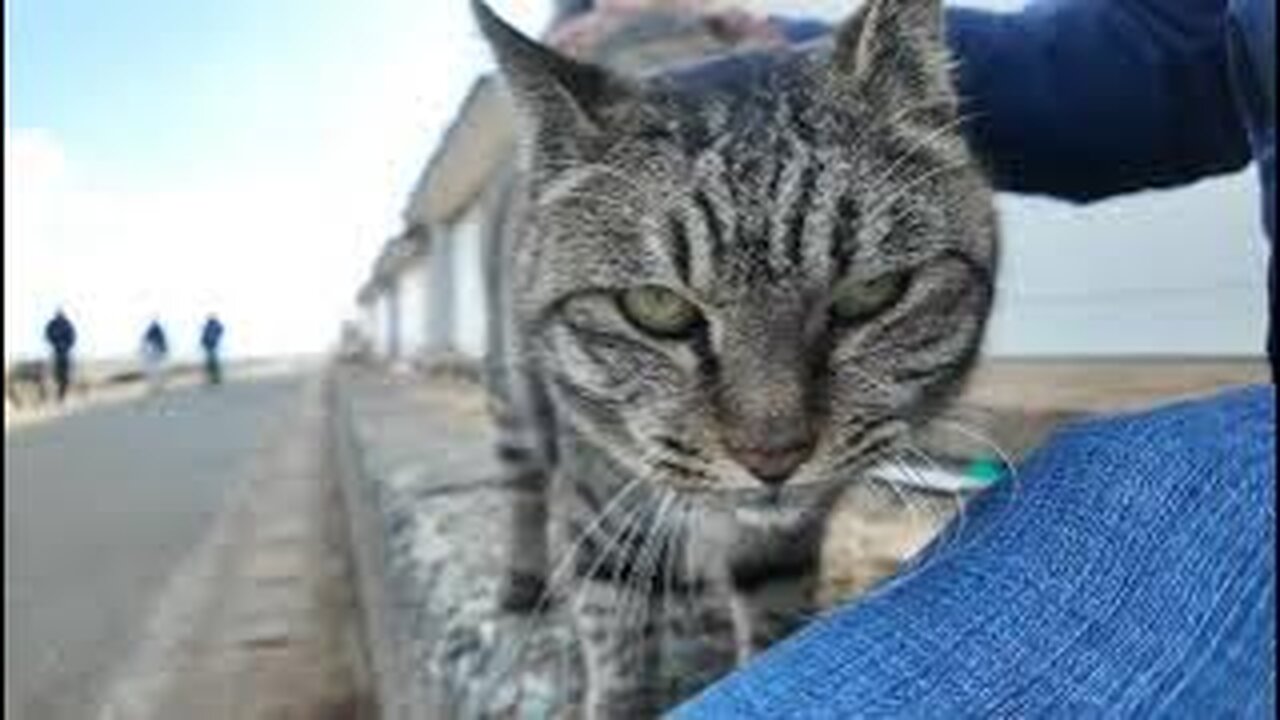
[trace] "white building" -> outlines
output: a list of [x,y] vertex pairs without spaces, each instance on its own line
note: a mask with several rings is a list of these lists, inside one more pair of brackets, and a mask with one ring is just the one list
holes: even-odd
[[388,241],[376,263],[371,278],[357,298],[378,358],[430,365],[436,363],[477,363],[485,354],[488,312],[481,268],[495,220],[487,205],[498,188],[492,177],[514,149],[514,132],[506,99],[491,76],[477,80],[410,193],[403,216],[408,232]]
[[412,226],[405,233],[389,239],[375,261],[370,278],[357,295],[359,325],[377,359],[397,365],[412,365],[426,354],[428,333],[426,299],[428,282],[427,233],[420,227]]

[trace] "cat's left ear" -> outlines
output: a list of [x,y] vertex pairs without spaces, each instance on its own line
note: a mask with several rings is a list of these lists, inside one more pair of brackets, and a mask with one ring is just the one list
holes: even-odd
[[569,130],[582,134],[601,131],[606,110],[627,100],[632,94],[626,81],[601,68],[569,58],[524,35],[499,18],[482,0],[472,0],[472,7],[481,31],[491,47],[503,76],[521,110],[534,122],[539,132],[552,129],[559,133]]
[[954,107],[956,95],[950,73],[950,59],[945,45],[942,0],[866,0],[857,12],[837,29],[831,67],[834,82],[842,89],[855,91],[864,101],[891,108],[902,108],[912,105],[935,104]]

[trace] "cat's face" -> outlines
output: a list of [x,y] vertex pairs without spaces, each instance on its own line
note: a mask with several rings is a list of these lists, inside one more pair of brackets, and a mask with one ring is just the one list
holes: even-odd
[[990,191],[958,134],[955,101],[940,48],[939,10],[933,0],[875,0],[844,26],[829,47],[766,63],[743,60],[732,84],[717,80],[714,68],[635,83],[557,57],[484,18],[510,83],[526,115],[532,178],[530,223],[516,248],[519,309],[534,329],[538,359],[564,420],[598,443],[631,471],[690,494],[726,497],[831,482],[865,466],[958,387],[978,348],[990,304],[996,230]]

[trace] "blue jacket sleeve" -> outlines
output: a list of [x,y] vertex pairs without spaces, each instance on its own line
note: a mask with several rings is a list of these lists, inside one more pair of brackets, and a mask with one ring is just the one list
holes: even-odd
[[[948,8],[948,41],[958,62],[957,81],[964,113],[971,114],[969,138],[1000,189],[1086,201],[1135,190],[1173,186],[1241,168],[1251,159],[1247,136],[1232,95],[1227,49],[1225,0],[1040,0],[1015,13],[995,13],[965,8]],[[782,23],[793,40],[811,37],[818,29],[812,22]]]

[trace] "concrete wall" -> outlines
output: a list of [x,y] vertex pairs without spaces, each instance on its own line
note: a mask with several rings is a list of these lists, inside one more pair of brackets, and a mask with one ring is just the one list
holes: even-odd
[[481,359],[486,349],[486,326],[488,314],[483,287],[481,230],[482,226],[481,203],[473,203],[452,226],[450,241],[453,247],[454,308],[454,323],[453,327],[454,349],[470,358]]
[[440,353],[452,350],[454,345],[453,335],[454,271],[452,256],[453,252],[449,225],[433,226],[431,247],[427,270],[427,350],[432,353]]
[[375,302],[376,326],[374,340],[375,353],[380,359],[393,359],[399,356],[399,302],[396,284],[393,282],[379,293]]
[[1251,170],[1172,191],[1142,193],[1082,207],[1051,200],[1007,195],[1000,197],[1004,235],[1000,287],[987,345],[988,355],[1007,356],[1154,355],[1246,356],[1262,354],[1266,328],[1266,273],[1268,248],[1259,217],[1257,182]]
[[402,356],[408,358],[416,357],[427,351],[429,304],[428,287],[429,259],[424,255],[413,259],[398,273],[398,284],[400,292],[400,345]]
[[377,303],[375,299],[371,299],[358,305],[356,321],[359,331],[371,350],[376,350],[376,345],[378,322]]

